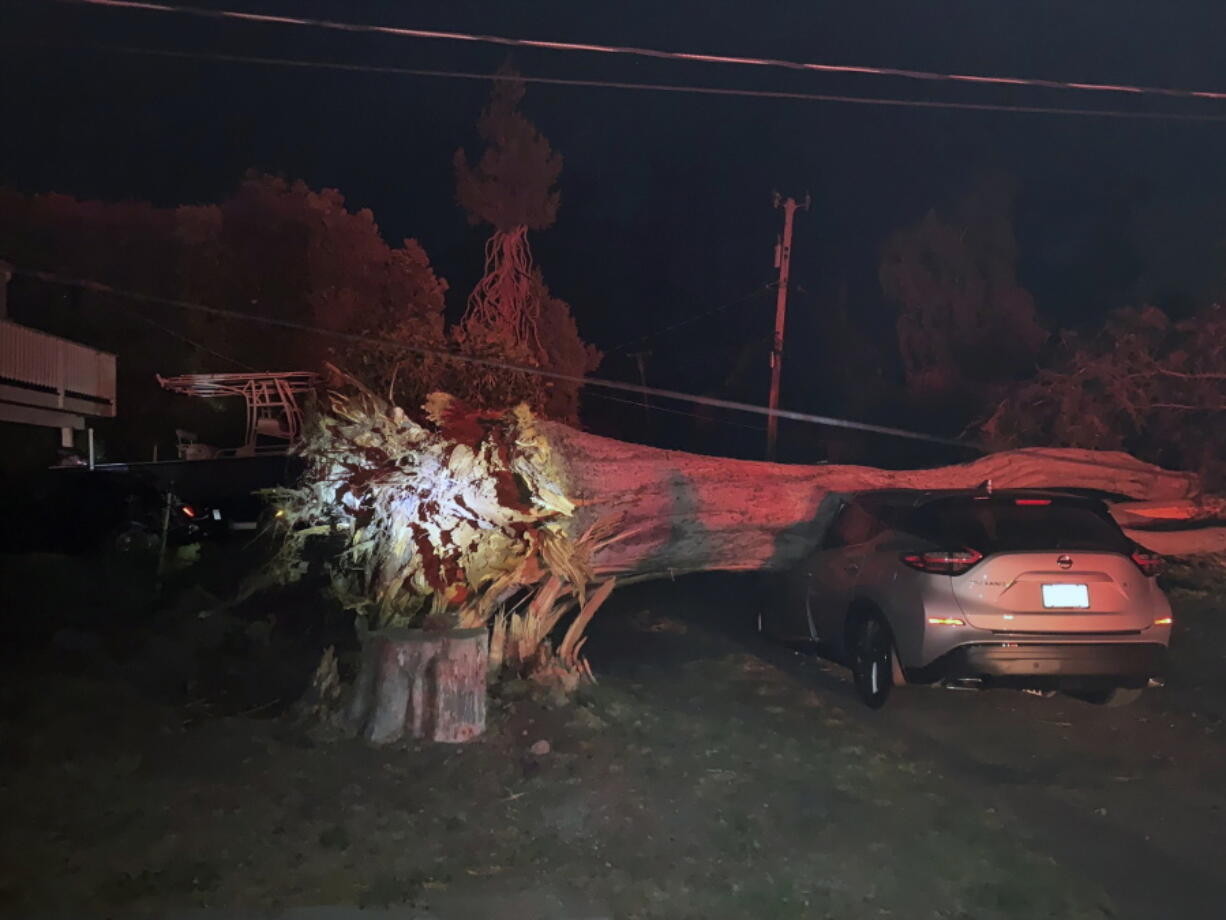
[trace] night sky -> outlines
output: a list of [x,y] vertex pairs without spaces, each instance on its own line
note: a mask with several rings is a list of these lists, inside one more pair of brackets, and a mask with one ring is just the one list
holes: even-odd
[[[571,303],[583,336],[606,350],[711,307],[740,298],[773,279],[772,251],[779,220],[770,192],[813,196],[813,211],[798,218],[783,406],[799,410],[837,411],[814,386],[816,364],[832,356],[817,340],[817,313],[844,285],[854,314],[874,336],[893,337],[893,319],[875,278],[881,245],[887,233],[949,203],[978,173],[1001,169],[1019,180],[1016,214],[1021,276],[1050,328],[1091,323],[1109,309],[1149,299],[1179,311],[1221,293],[1226,231],[1226,123],[1153,122],[1029,114],[960,112],[530,85],[523,108],[566,159],[558,224],[532,241],[553,292]],[[20,189],[172,205],[220,200],[251,166],[343,191],[352,207],[371,207],[387,238],[416,237],[451,284],[456,308],[479,272],[482,231],[468,227],[455,202],[451,155],[461,143],[477,150],[473,124],[489,90],[484,82],[124,56],[98,50],[112,44],[488,73],[504,61],[506,49],[13,0],[1,7],[0,183]],[[198,4],[441,29],[841,63],[1226,90],[1221,38],[1226,32],[1226,6],[1220,3],[1068,2],[976,0],[861,2],[462,2],[202,2]],[[512,61],[524,74],[998,103],[1226,114],[1226,103],[938,84],[518,49]],[[678,333],[651,338],[650,383],[764,401],[773,302],[761,296]],[[723,383],[738,356],[756,341],[762,353],[751,386],[728,392]],[[608,356],[601,375],[634,380],[637,373],[624,348]]]

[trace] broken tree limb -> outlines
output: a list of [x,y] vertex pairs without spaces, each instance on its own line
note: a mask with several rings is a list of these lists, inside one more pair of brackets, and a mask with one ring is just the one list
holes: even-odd
[[1111,503],[1112,514],[1122,526],[1143,528],[1164,525],[1169,522],[1187,522],[1191,524],[1219,519],[1226,520],[1226,499],[1216,496],[1205,496],[1198,500],[1182,499],[1160,501],[1124,501]]
[[1125,534],[1146,549],[1164,556],[1188,556],[1226,554],[1226,527],[1202,527],[1177,530],[1147,530],[1124,528]]

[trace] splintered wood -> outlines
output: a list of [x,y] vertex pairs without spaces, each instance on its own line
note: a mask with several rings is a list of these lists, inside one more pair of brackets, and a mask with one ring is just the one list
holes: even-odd
[[435,616],[441,626],[483,623],[497,602],[481,603],[485,587],[520,568],[547,535],[562,536],[574,508],[557,482],[548,443],[535,431],[533,415],[523,407],[503,413],[475,413],[442,393],[429,397],[421,423],[350,380],[350,392],[332,394],[330,410],[313,418],[301,449],[309,464],[300,488],[279,494],[286,540],[282,560],[288,571],[302,556],[306,539],[329,532],[342,548],[328,563],[333,591],[345,605],[368,617],[371,627],[420,625]]

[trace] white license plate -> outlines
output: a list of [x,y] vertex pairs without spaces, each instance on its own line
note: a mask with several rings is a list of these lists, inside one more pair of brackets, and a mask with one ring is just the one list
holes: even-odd
[[1044,584],[1041,589],[1044,608],[1085,609],[1089,608],[1088,586],[1083,584]]

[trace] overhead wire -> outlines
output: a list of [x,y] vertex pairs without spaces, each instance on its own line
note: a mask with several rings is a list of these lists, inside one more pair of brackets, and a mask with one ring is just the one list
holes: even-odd
[[[970,441],[946,438],[898,428],[787,410],[771,409],[757,405],[592,377],[583,377],[500,361],[470,356],[380,339],[372,336],[335,331],[300,323],[121,289],[90,279],[71,278],[54,273],[11,266],[12,274],[55,284],[60,284],[145,302],[198,311],[211,315],[291,329],[401,351],[576,383],[580,385],[593,386],[765,416],[880,434],[955,447],[986,453],[988,448]],[[1079,459],[1032,447],[1025,449],[1030,456],[1049,457],[1070,464],[1115,469],[1135,474],[1137,467],[1107,462],[1101,458]],[[653,410],[665,408],[652,406]]]
[[[123,0],[65,0],[80,4],[267,23],[317,27],[352,32],[370,32],[424,39],[440,39],[519,46],[562,51],[582,51],[640,56],[690,62],[747,65],[833,73],[847,73],[929,80],[1226,100],[1226,92],[1096,83],[1078,83],[1027,78],[947,74],[899,69],[660,51],[656,49],[510,38],[501,36],[404,28]],[[730,88],[693,85],[562,78],[352,64],[284,58],[102,45],[102,51],[163,57],[389,74],[481,80],[512,79],[530,83],[892,106],[1187,121],[1226,121],[1226,115],[1007,105]],[[966,448],[981,449],[967,442],[891,427],[766,407],[593,377],[581,377],[505,362],[466,356],[229,310],[117,289],[89,279],[72,279],[50,273],[19,270],[20,274],[147,302],[198,310],[217,316],[255,322],[480,365],[598,387],[805,422],[867,431]],[[613,351],[673,330],[757,296],[774,285],[769,285],[749,295],[614,347]],[[240,363],[134,313],[162,330],[229,362]],[[653,406],[651,410],[693,415],[675,409]],[[642,405],[602,393],[601,398]]]
[[906,429],[789,410],[772,409],[754,404],[601,378],[580,376],[493,359],[459,354],[440,349],[395,342],[368,335],[342,332],[302,323],[121,289],[92,279],[73,278],[55,273],[13,266],[13,274],[55,284],[198,312],[215,316],[305,332],[371,346],[478,366],[521,373],[588,386],[649,396],[740,412],[832,427],[856,430],[978,451],[983,449],[973,442],[927,434]]
[[705,417],[695,412],[656,405],[645,405],[640,402],[597,391],[587,394],[606,401],[628,405],[647,412],[659,412],[699,419],[704,419],[720,425],[729,426],[760,433],[766,431],[763,426],[749,425],[725,419]]
[[218,351],[155,320],[134,309],[125,309],[125,314],[134,319],[139,320],[169,336],[200,351],[249,371],[255,371],[253,367],[231,356]]
[[1092,92],[1102,92],[1217,100],[1226,100],[1226,91],[1188,89],[1139,85],[941,72],[904,68],[823,63],[770,58],[669,51],[644,47],[520,38],[488,34],[415,28],[199,7],[139,0],[60,0],[67,3],[208,18],[239,20],[247,22],[317,28],[354,33],[367,33],[425,40],[438,40],[572,52],[581,52],[649,58],[681,62],[747,66],[835,74],[865,75],[915,80]]
[[623,349],[661,336],[749,301],[778,286],[778,282],[770,282],[743,296],[693,315],[672,324],[625,341],[608,349],[605,354],[613,354]]
[[255,371],[254,367],[239,360],[216,350],[176,331],[134,310],[129,310],[128,315],[138,319],[172,337],[194,348],[199,351],[220,359],[248,371]]
[[[1093,117],[1127,120],[1226,123],[1226,115],[1072,107],[963,102],[791,91],[717,87],[694,84],[658,83],[557,77],[374,65],[350,64],[317,60],[176,50],[91,43],[87,47],[104,52],[176,59],[237,63],[346,72],[488,81],[493,80],[519,81],[527,84],[565,86],[702,95],[861,105],[881,107]],[[75,46],[0,40],[5,44],[30,44],[63,49]]]

